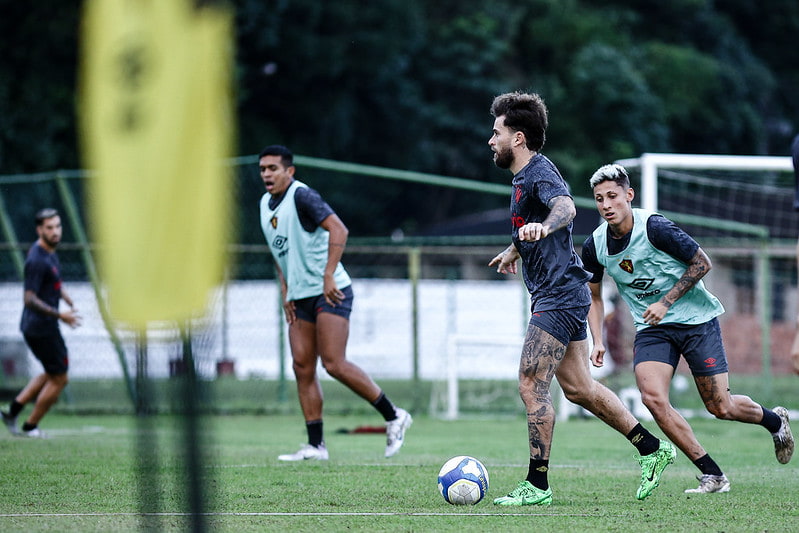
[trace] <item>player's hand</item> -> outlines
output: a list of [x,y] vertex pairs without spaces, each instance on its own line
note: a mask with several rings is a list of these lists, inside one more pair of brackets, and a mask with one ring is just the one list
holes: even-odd
[[594,345],[592,351],[590,355],[590,359],[593,366],[599,368],[604,365],[604,357],[606,350],[603,344],[599,343]]
[[294,301],[284,301],[283,308],[287,323],[290,325],[296,321],[296,316],[295,305]]
[[644,322],[650,325],[658,325],[662,321],[669,309],[666,305],[660,302],[657,302],[650,305],[644,312],[642,316]]
[[519,239],[523,241],[534,242],[545,238],[549,233],[549,227],[545,226],[540,223],[530,223],[519,227],[518,234]]
[[501,274],[517,274],[517,265],[518,253],[510,252],[506,250],[497,255],[489,262],[488,266],[497,266],[497,272]]
[[74,329],[82,325],[82,317],[74,307],[67,311],[59,312],[59,317],[61,321],[62,321]]
[[341,290],[339,290],[334,280],[332,275],[326,275],[324,279],[323,295],[327,303],[334,307],[341,303],[344,299],[345,295]]

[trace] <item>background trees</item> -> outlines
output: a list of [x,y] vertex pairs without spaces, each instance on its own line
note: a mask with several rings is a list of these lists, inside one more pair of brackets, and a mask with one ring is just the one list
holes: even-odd
[[[496,93],[519,89],[540,92],[550,106],[551,124],[544,152],[557,162],[576,194],[586,195],[585,176],[602,163],[648,151],[787,155],[791,138],[799,128],[799,59],[794,41],[799,33],[799,4],[785,0],[671,1],[611,0],[599,6],[584,0],[437,0],[382,0],[373,2],[300,0],[236,0],[239,154],[254,154],[266,143],[282,142],[301,154],[504,183],[508,177],[493,167],[486,142],[492,121],[487,109]],[[3,56],[0,71],[0,174],[80,167],[75,138],[74,98],[80,1],[41,0],[30,4],[0,0]],[[357,192],[371,199],[366,203],[343,191],[336,205],[344,211],[365,210],[366,214],[347,221],[357,235],[385,235],[395,227],[411,230],[459,214],[497,205],[498,200],[444,191],[415,190],[392,202],[399,192],[392,183],[382,181]],[[379,224],[370,213],[370,205],[382,205]]]

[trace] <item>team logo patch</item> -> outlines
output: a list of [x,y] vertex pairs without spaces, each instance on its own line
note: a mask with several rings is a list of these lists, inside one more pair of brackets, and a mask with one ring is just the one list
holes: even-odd
[[279,250],[284,248],[286,245],[288,240],[286,236],[277,235],[274,240],[272,244],[274,248]]
[[517,186],[515,189],[515,201],[517,204],[520,200],[522,196],[522,188]]
[[275,229],[277,228],[278,220],[276,216],[274,216],[270,219],[270,223],[273,229]]
[[619,263],[619,267],[626,272],[632,274],[634,270],[633,264],[631,260],[629,259],[624,259]]
[[627,285],[633,289],[640,290],[647,290],[654,282],[654,278],[637,278],[632,282]]

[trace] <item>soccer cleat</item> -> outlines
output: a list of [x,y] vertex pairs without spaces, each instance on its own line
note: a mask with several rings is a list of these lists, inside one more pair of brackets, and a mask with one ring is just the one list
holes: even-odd
[[782,424],[780,428],[776,433],[772,433],[775,448],[775,452],[778,462],[782,464],[787,464],[791,459],[794,449],[794,440],[789,423],[789,415],[788,411],[785,407],[777,406],[772,410],[782,419]]
[[16,417],[13,417],[9,414],[3,411],[0,411],[0,415],[2,416],[3,423],[5,424],[9,431],[13,435],[19,435],[19,430],[16,425],[17,419]]
[[391,457],[396,454],[403,445],[405,432],[412,425],[412,417],[408,412],[400,408],[396,408],[395,411],[397,416],[394,420],[386,422],[386,429],[387,443],[385,453],[385,457]]
[[316,460],[328,460],[329,456],[326,447],[322,443],[318,448],[309,444],[304,444],[297,452],[290,454],[279,455],[278,458],[281,461],[293,461]]
[[675,446],[669,442],[661,440],[659,448],[651,454],[636,457],[642,468],[641,480],[641,484],[637,491],[636,496],[637,500],[645,500],[659,484],[660,477],[667,466],[673,463],[677,455]]
[[704,475],[698,475],[697,478],[700,482],[700,485],[694,489],[686,489],[683,493],[725,493],[730,491],[730,483],[724,474],[720,475],[712,475],[706,474]]
[[19,434],[24,437],[33,438],[47,438],[47,435],[37,427],[29,430],[22,430]]
[[549,506],[552,502],[552,492],[551,488],[544,490],[537,488],[528,481],[526,480],[520,482],[517,488],[510,492],[507,496],[496,498],[493,503],[502,506],[526,506],[530,505]]

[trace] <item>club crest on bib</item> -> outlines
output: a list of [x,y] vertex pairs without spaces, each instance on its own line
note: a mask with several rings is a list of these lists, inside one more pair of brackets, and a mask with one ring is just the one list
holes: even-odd
[[624,259],[619,263],[619,267],[626,272],[632,274],[634,270],[632,260],[628,259]]
[[277,216],[273,216],[270,220],[270,223],[273,229],[276,229],[277,227],[278,221]]

